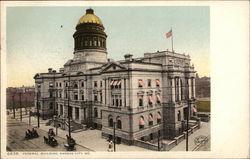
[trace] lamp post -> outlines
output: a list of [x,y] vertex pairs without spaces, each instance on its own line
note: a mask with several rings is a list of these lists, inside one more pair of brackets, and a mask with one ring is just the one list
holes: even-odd
[[115,132],[116,122],[113,122],[113,138],[114,148],[114,152],[116,152],[116,139]]
[[68,132],[69,130],[68,134],[69,132],[69,137],[71,137],[71,132],[70,119],[70,110],[69,112],[70,104],[70,73],[69,76],[68,75],[69,79],[68,83],[69,81],[68,90]]
[[160,151],[160,129],[158,132],[158,151]]
[[186,135],[186,151],[188,151],[188,138],[189,134],[188,136],[189,125],[188,122],[189,124],[189,119],[190,107],[191,101],[192,100],[188,99],[188,104],[187,115],[186,113],[187,117],[187,121],[186,132],[187,137]]
[[15,104],[14,99],[15,95],[12,95],[12,104],[13,108],[12,106],[13,110],[13,116],[15,120]]
[[20,89],[19,94],[19,98],[20,112],[20,121],[22,121],[22,96],[21,98],[22,93]]

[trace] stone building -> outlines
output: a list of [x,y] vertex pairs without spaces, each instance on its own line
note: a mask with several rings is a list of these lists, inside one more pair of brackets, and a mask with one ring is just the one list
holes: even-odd
[[131,54],[124,55],[124,60],[116,61],[107,58],[106,39],[107,38],[102,21],[94,13],[93,9],[87,9],[85,14],[79,20],[76,26],[76,30],[73,35],[74,39],[74,57],[66,62],[63,68],[57,72],[50,68],[47,73],[39,73],[35,75],[36,93],[36,102],[41,114],[46,117],[50,117],[53,115],[59,115],[66,118],[70,116],[74,123],[85,125],[102,130],[102,136],[106,138],[113,138],[113,127],[115,123],[117,141],[130,144],[136,139],[147,141],[156,141],[159,134],[165,138],[173,138],[183,132],[183,124],[186,119],[187,107],[187,99],[191,99],[191,116],[194,115],[193,109],[195,109],[195,74],[194,67],[190,65],[190,56],[168,51],[160,51],[153,53],[145,53],[143,58],[133,58]]

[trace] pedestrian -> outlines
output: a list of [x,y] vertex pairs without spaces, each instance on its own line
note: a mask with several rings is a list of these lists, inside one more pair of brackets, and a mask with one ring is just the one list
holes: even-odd
[[108,151],[111,152],[112,152],[113,142],[111,140],[108,145],[108,149],[109,147]]

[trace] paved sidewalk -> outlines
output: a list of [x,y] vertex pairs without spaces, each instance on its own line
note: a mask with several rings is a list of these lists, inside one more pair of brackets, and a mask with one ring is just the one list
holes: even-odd
[[[194,143],[195,138],[201,135],[208,137],[210,141],[210,122],[201,122],[201,128],[195,131],[193,134],[189,135],[189,151],[193,151],[196,146],[195,141]],[[176,146],[169,151],[186,151],[186,139],[185,139]],[[203,146],[206,148],[202,148],[199,150],[204,151],[210,151],[210,142],[209,142],[205,145]]]
[[[77,144],[81,145],[85,147],[94,151],[107,151],[108,149],[108,143],[106,139],[102,138],[100,130],[85,130],[87,131],[73,132],[72,131],[71,136],[76,140]],[[151,151],[153,150],[145,149],[140,147],[134,146],[130,146],[123,144],[117,144],[116,147],[116,151]],[[50,126],[45,126],[45,123],[49,120],[41,120],[40,118],[40,129],[47,131],[50,129],[48,128],[54,128],[54,132],[56,132],[54,127]],[[68,135],[68,131],[58,128],[58,136],[63,137],[61,138],[66,138],[66,135]],[[37,118],[33,117],[31,119],[31,125],[33,126],[37,126]],[[29,119],[30,118],[27,117],[23,118],[23,122],[29,123]]]

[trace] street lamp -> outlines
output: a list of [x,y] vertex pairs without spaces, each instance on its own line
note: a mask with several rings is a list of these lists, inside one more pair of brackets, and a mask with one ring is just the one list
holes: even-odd
[[116,139],[115,132],[116,122],[113,122],[113,137],[114,149],[114,153],[116,150]]
[[70,73],[68,77],[69,79],[68,83],[69,81],[68,87],[68,125],[69,137],[71,137],[71,132],[70,128],[71,130],[70,123],[70,110],[69,112],[70,104]]

